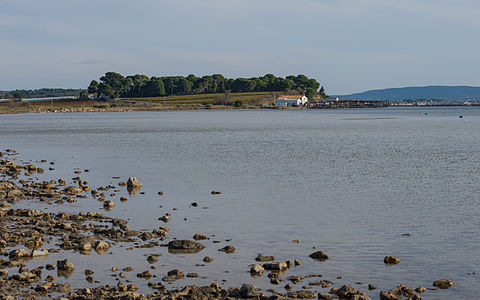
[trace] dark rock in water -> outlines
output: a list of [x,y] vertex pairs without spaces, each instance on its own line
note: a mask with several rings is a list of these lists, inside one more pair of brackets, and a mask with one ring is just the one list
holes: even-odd
[[426,288],[422,286],[419,287],[414,290],[418,293],[424,293],[426,290]]
[[25,249],[20,248],[20,249],[13,250],[9,252],[9,258],[11,259],[15,259],[20,258],[29,257],[32,255],[31,252]]
[[443,289],[447,289],[451,287],[456,284],[454,282],[449,280],[450,279],[441,279],[433,282],[433,286],[439,287],[439,288]]
[[263,264],[264,269],[269,270],[284,270],[288,267],[286,262],[275,262],[271,263],[267,263]]
[[195,234],[193,237],[194,240],[205,240],[208,238],[204,235],[198,234]]
[[313,299],[317,297],[317,295],[315,292],[306,290],[302,290],[298,291],[290,292],[286,295],[291,298],[309,299]]
[[127,182],[127,187],[138,188],[142,187],[142,184],[138,181],[136,177],[129,177],[128,181]]
[[177,269],[173,270],[172,270],[167,273],[167,276],[165,276],[161,279],[164,281],[171,282],[179,279],[184,278],[184,272],[181,271]]
[[370,291],[373,290],[377,289],[377,286],[370,284],[369,283],[368,288]]
[[205,248],[205,246],[199,242],[188,240],[176,240],[168,243],[168,248],[170,253],[196,253],[200,251]]
[[315,252],[309,255],[310,258],[322,261],[325,260],[329,259],[329,257],[325,252],[321,251],[316,251],[318,252]]
[[331,294],[335,294],[337,296],[341,299],[345,299],[366,300],[371,300],[371,298],[363,292],[352,287],[348,285],[343,285],[342,287],[338,289],[334,288],[330,291]]
[[230,245],[228,245],[224,247],[218,250],[218,251],[227,253],[231,254],[229,253],[234,253],[235,249],[236,248]]
[[150,279],[152,276],[152,275],[149,270],[147,270],[139,274],[137,274],[137,277],[146,279]]
[[211,194],[221,194],[221,192],[217,191],[212,191]]
[[318,295],[318,299],[323,299],[327,300],[338,299],[338,296],[337,296],[333,294],[319,293]]
[[264,273],[264,269],[261,265],[257,264],[256,264],[252,266],[250,270],[250,274],[253,276],[260,276]]
[[213,262],[213,258],[207,256],[203,258],[203,261],[207,263],[211,262],[212,260]]
[[158,262],[158,256],[154,255],[150,255],[149,257],[148,255],[147,261],[152,264],[153,263]]
[[415,295],[412,289],[413,288],[408,287],[404,285],[399,285],[399,286],[393,289],[386,291],[381,291],[380,294],[380,299],[383,300],[392,300],[403,299],[404,297],[411,298]]
[[398,257],[392,256],[386,256],[384,259],[384,263],[387,264],[398,264],[400,263],[400,259]]
[[264,256],[260,254],[255,258],[255,260],[260,262],[267,261],[272,261],[274,260],[274,256]]
[[74,264],[67,259],[59,261],[57,261],[57,269],[63,271],[73,271],[74,269]]

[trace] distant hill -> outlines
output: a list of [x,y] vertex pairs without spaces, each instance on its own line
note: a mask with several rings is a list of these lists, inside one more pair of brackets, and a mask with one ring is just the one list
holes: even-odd
[[427,86],[423,87],[414,87],[392,88],[366,91],[366,92],[344,95],[335,95],[342,99],[378,100],[417,100],[421,99],[452,100],[461,100],[480,101],[480,87],[464,86]]

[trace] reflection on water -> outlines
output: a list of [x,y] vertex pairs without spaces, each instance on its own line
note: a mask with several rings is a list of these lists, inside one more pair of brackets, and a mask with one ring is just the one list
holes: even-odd
[[[427,299],[475,298],[480,292],[479,266],[471,262],[479,261],[480,189],[478,182],[480,168],[480,110],[476,108],[429,108],[425,116],[426,108],[394,108],[380,110],[222,111],[203,111],[12,115],[0,117],[0,146],[18,150],[22,159],[56,161],[55,170],[35,175],[41,180],[75,177],[74,168],[91,170],[78,176],[96,187],[112,184],[120,190],[115,196],[105,195],[116,204],[111,211],[102,211],[109,216],[129,219],[128,227],[137,230],[154,229],[165,224],[157,219],[170,212],[166,242],[173,238],[190,239],[196,234],[206,235],[205,249],[195,254],[172,254],[164,247],[149,249],[128,249],[119,244],[111,246],[112,255],[50,255],[43,264],[67,257],[83,269],[95,269],[95,279],[105,283],[116,283],[110,276],[112,267],[132,267],[136,270],[127,274],[128,278],[148,292],[147,283],[134,276],[150,267],[145,258],[154,252],[162,255],[153,273],[161,278],[171,269],[200,273],[200,278],[186,278],[169,285],[170,288],[187,284],[208,284],[225,280],[224,285],[240,285],[245,282],[267,289],[272,287],[266,275],[251,278],[248,271],[257,254],[273,255],[276,260],[302,260],[302,264],[289,270],[286,275],[321,274],[337,287],[344,283],[363,282],[353,286],[366,290],[368,282],[387,290],[401,284],[431,287],[434,280],[447,277],[457,284],[446,291],[429,291],[421,297]],[[27,206],[62,211],[98,211],[102,207],[94,198],[88,198],[58,207],[38,203]],[[143,185],[142,192],[129,195],[126,188],[117,184],[134,175]],[[320,263],[307,256],[319,249],[331,258]],[[387,267],[382,260],[388,255],[400,257],[401,264]],[[81,271],[75,271],[69,279],[82,287],[85,279]],[[228,244],[235,245],[235,253],[227,255],[217,251]],[[206,255],[214,259],[208,263],[201,261]],[[367,292],[376,299],[378,291]],[[223,192],[212,196],[211,190]],[[128,197],[128,201],[120,201],[120,197]]]

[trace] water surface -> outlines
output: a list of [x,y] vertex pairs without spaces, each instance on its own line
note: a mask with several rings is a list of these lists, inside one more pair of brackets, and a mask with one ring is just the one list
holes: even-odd
[[[152,229],[165,224],[157,219],[167,212],[172,213],[168,237],[191,239],[196,232],[209,236],[206,249],[197,254],[170,255],[164,247],[131,251],[120,245],[112,249],[112,255],[82,255],[59,253],[37,263],[42,265],[67,256],[80,267],[71,277],[72,286],[89,286],[83,275],[83,268],[96,268],[95,278],[103,284],[116,282],[109,272],[112,266],[136,268],[126,276],[147,292],[146,282],[134,276],[150,267],[145,256],[153,252],[163,254],[152,273],[160,278],[173,268],[198,273],[206,278],[180,280],[168,287],[226,281],[223,286],[241,285],[244,281],[266,289],[283,290],[283,285],[273,287],[266,276],[255,279],[250,277],[248,271],[257,254],[273,255],[280,260],[299,258],[304,264],[288,271],[286,275],[321,274],[339,287],[346,282],[364,290],[370,283],[387,290],[403,283],[415,287],[423,285],[429,288],[435,279],[448,278],[457,283],[449,290],[429,291],[421,296],[425,299],[473,299],[480,293],[479,264],[480,209],[478,205],[480,194],[480,108],[389,108],[370,110],[275,110],[243,111],[190,111],[0,115],[0,145],[2,149],[15,148],[23,159],[56,161],[55,170],[39,175],[39,179],[72,178],[74,168],[90,169],[90,173],[82,173],[81,177],[94,187],[118,182],[113,176],[120,176],[122,180],[134,175],[142,182],[144,195],[129,196],[124,190],[113,198],[115,209],[104,214],[114,217],[128,218],[130,227],[137,229]],[[79,199],[78,203],[54,207],[39,203],[18,205],[74,212],[101,209],[101,203],[92,199]],[[314,262],[307,256],[314,251],[313,246],[324,251],[332,257],[326,262]],[[387,255],[399,256],[401,265],[385,266],[382,260]],[[238,250],[233,254],[223,254],[216,249],[231,244]],[[197,266],[207,254],[215,260],[204,266]],[[379,290],[367,293],[378,300]],[[130,200],[120,203],[119,196],[127,196]],[[211,190],[222,191],[221,195],[210,195]],[[190,207],[191,202],[198,202],[199,208]],[[294,288],[308,284],[307,279]],[[162,189],[164,196],[156,195]]]

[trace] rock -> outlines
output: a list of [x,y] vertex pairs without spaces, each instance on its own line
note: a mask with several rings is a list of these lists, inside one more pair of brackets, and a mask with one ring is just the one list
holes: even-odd
[[107,209],[111,209],[114,208],[115,205],[113,201],[109,200],[107,202],[106,200],[103,204],[103,207]]
[[338,297],[337,296],[333,294],[319,293],[318,295],[318,299],[323,299],[327,300],[338,299]]
[[263,264],[263,268],[267,270],[283,270],[287,269],[287,263],[285,262],[274,262],[272,263],[267,263]]
[[156,262],[158,262],[158,256],[154,255],[150,255],[149,257],[148,255],[147,261],[152,264]]
[[57,261],[57,269],[63,271],[73,271],[74,269],[74,264],[67,259],[59,261]]
[[373,290],[377,289],[377,286],[370,284],[369,283],[368,288],[370,291]]
[[313,299],[317,297],[316,293],[312,291],[305,290],[302,290],[298,291],[290,292],[286,295],[291,298],[309,299]]
[[316,251],[318,252],[315,252],[309,255],[310,258],[322,261],[325,260],[329,259],[329,257],[325,252],[321,251]]
[[126,187],[135,188],[141,188],[142,186],[142,184],[138,181],[136,177],[129,177],[126,184],[128,186]]
[[80,251],[87,252],[91,250],[92,248],[92,246],[90,242],[85,242],[81,244],[79,248]]
[[195,234],[193,237],[194,240],[205,240],[208,238],[204,235],[198,234]]
[[236,248],[230,245],[228,245],[224,247],[218,250],[218,251],[226,253],[234,253],[235,249]]
[[426,290],[426,288],[422,286],[419,287],[414,290],[418,293],[424,293]]
[[252,266],[250,270],[250,274],[256,276],[260,276],[264,273],[264,269],[260,264],[256,264]]
[[207,256],[203,258],[203,261],[207,263],[211,262],[212,260],[213,262],[213,258]]
[[388,291],[381,291],[380,294],[380,299],[383,300],[394,300],[401,299],[404,297],[410,298],[414,296],[414,292],[411,288],[404,285],[399,285],[399,286]]
[[110,246],[107,242],[101,241],[97,241],[95,244],[94,248],[97,253],[102,254],[106,252],[109,248]]
[[20,248],[20,249],[13,250],[9,252],[9,257],[10,259],[14,259],[26,257],[31,257],[31,252],[25,249]]
[[254,259],[257,261],[261,262],[268,261],[272,261],[274,260],[274,256],[262,256],[261,254],[257,254],[259,255]]
[[32,257],[48,256],[48,250],[33,250],[32,253]]
[[162,221],[166,223],[169,222],[169,216],[170,215],[166,214],[165,215],[157,219],[161,221]]
[[260,290],[253,285],[249,284],[243,284],[240,289],[240,296],[244,298],[257,298],[262,296],[262,294],[258,291]]
[[184,272],[181,271],[177,269],[175,269],[170,271],[169,271],[166,276],[161,279],[164,281],[174,281],[179,279],[184,278]]
[[384,259],[384,263],[387,264],[398,264],[400,263],[400,259],[398,257],[392,256],[386,256]]
[[188,273],[187,272],[186,277],[190,278],[194,278],[199,277],[198,273]]
[[294,265],[297,266],[301,265],[302,263],[302,261],[297,259],[294,260]]
[[449,280],[450,279],[441,279],[433,282],[433,286],[439,287],[441,289],[447,289],[451,287],[456,284],[454,282]]
[[186,253],[196,253],[200,251],[205,248],[205,246],[199,242],[188,240],[176,240],[168,243],[168,246],[169,252]]
[[83,189],[77,187],[71,186],[67,186],[63,191],[64,194],[69,195],[75,195],[79,194],[83,192]]
[[352,287],[348,285],[343,285],[341,288],[337,289],[333,289],[329,292],[336,295],[341,299],[370,300],[371,300],[365,293]]
[[211,194],[221,194],[221,192],[215,191],[211,191]]
[[149,270],[147,270],[139,274],[137,274],[137,277],[146,279],[150,279],[152,276],[152,275]]

